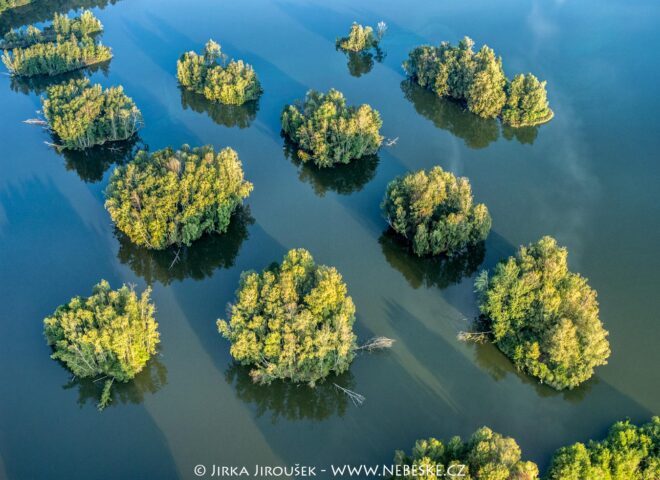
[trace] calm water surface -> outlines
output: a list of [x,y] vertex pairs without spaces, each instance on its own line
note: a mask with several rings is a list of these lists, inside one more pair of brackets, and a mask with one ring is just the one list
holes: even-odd
[[[627,417],[639,423],[660,412],[660,294],[660,188],[658,124],[660,57],[648,54],[660,40],[660,4],[655,1],[409,1],[377,0],[323,2],[283,1],[198,1],[126,0],[114,2],[44,2],[0,19],[0,29],[39,21],[82,4],[93,8],[106,27],[103,40],[116,54],[110,64],[91,73],[93,80],[107,86],[121,84],[142,110],[146,124],[138,143],[118,152],[98,150],[89,155],[60,155],[46,146],[47,132],[20,122],[35,115],[44,86],[0,80],[0,479],[44,479],[191,478],[194,465],[389,463],[396,448],[409,449],[417,437],[467,435],[484,424],[516,438],[526,456],[544,468],[559,445],[602,435],[612,422]],[[262,268],[294,247],[307,247],[318,261],[339,267],[358,308],[356,328],[361,339],[378,333],[398,340],[391,351],[358,357],[348,373],[332,381],[365,395],[367,403],[357,408],[327,384],[313,390],[280,383],[266,388],[251,384],[245,370],[232,366],[227,343],[216,333],[215,320],[223,315],[243,269]],[[495,348],[458,343],[456,335],[476,313],[472,284],[476,272],[544,234],[552,234],[569,248],[571,268],[586,275],[599,293],[602,319],[610,333],[612,357],[590,382],[569,393],[557,393],[516,372]],[[148,253],[116,235],[103,205],[103,194],[112,166],[142,144],[153,150],[185,143],[235,147],[255,190],[225,238],[205,238],[182,254],[182,261],[170,268],[172,252]],[[97,384],[70,382],[71,374],[51,359],[42,334],[42,319],[75,294],[86,295],[101,277],[118,286],[124,282],[153,286],[162,341],[161,354],[133,384],[116,389],[114,403],[102,413],[96,412]],[[465,34],[494,48],[503,58],[507,75],[530,71],[547,80],[555,120],[539,129],[510,131],[406,84],[400,65],[411,48],[421,43],[458,40]],[[484,248],[451,263],[413,259],[386,230],[378,207],[387,182],[403,172],[437,165],[471,179],[476,200],[488,204],[495,224]],[[322,173],[292,161],[280,136],[279,115],[283,105],[303,96],[308,88],[342,90],[351,103],[368,102],[382,113],[384,135],[400,140],[371,159]],[[178,89],[174,66],[181,52],[200,48],[210,36],[221,43],[226,53],[255,65],[265,91],[258,103],[240,108],[219,107]],[[382,19],[391,27],[383,43],[384,60],[348,57],[334,50],[334,41],[355,20],[372,25]]]

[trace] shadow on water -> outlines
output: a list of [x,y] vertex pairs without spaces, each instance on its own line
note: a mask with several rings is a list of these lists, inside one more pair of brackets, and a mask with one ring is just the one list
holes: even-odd
[[31,77],[22,77],[12,76],[10,82],[10,88],[17,93],[22,93],[28,95],[32,93],[39,95],[46,93],[47,88],[54,85],[66,83],[72,80],[80,80],[90,75],[100,72],[106,77],[108,76],[111,59],[104,62],[93,65],[82,69],[53,76],[42,75]]
[[205,113],[217,124],[231,128],[236,127],[241,129],[248,128],[255,118],[259,108],[258,100],[247,102],[242,105],[226,105],[218,102],[214,102],[207,99],[202,95],[188,90],[179,86],[181,94],[181,104],[184,110],[189,109],[198,113]]
[[[499,139],[500,133],[500,121],[494,118],[488,119],[480,117],[466,110],[465,106],[460,102],[441,97],[409,80],[404,80],[401,84],[401,89],[406,99],[410,101],[418,113],[432,121],[435,126],[448,131],[464,141],[465,145],[473,149],[482,149]],[[502,130],[503,137],[508,140],[515,140],[523,144],[533,144],[538,134],[538,127],[532,127],[516,128],[504,126]]]
[[[358,52],[348,51],[344,52],[347,58],[347,64],[350,75],[358,78],[370,72],[374,65],[374,61],[381,63],[385,57],[385,53],[378,47],[376,47],[375,52],[365,51]],[[343,50],[337,47],[338,52]]]
[[271,423],[275,424],[280,420],[292,421],[303,420],[310,420],[319,421],[334,416],[343,417],[351,403],[347,395],[339,390],[334,384],[350,390],[355,389],[355,382],[352,374],[348,371],[338,376],[330,376],[313,388],[303,384],[281,381],[275,381],[268,385],[255,384],[249,374],[250,368],[232,363],[225,372],[225,380],[234,388],[239,399],[244,402],[252,404],[256,407],[256,416],[259,418],[267,414],[270,418]]
[[363,189],[374,177],[380,160],[377,154],[354,160],[347,164],[342,164],[327,168],[318,168],[311,162],[302,162],[296,152],[297,148],[290,140],[285,137],[283,150],[285,155],[298,169],[298,176],[301,181],[310,183],[314,191],[319,197],[323,197],[329,190],[342,195],[349,195]]
[[406,279],[413,289],[417,289],[423,286],[427,288],[434,287],[442,289],[459,282],[465,277],[470,277],[475,273],[485,258],[485,244],[482,242],[469,249],[465,253],[451,257],[444,256],[426,257],[419,257],[412,252],[408,243],[402,237],[389,228],[380,236],[379,241],[383,254],[389,265],[399,271]]
[[[112,401],[107,405],[111,407],[122,404],[141,404],[147,394],[154,394],[167,384],[167,369],[157,356],[149,360],[145,368],[130,381],[125,383],[121,382],[113,382],[111,393]],[[74,378],[62,388],[67,389],[78,389],[78,404],[81,408],[90,402],[94,407],[100,402],[104,385],[104,380],[96,381],[89,378]]]
[[136,275],[143,278],[150,285],[157,281],[166,286],[175,280],[182,281],[188,278],[199,280],[212,276],[215,270],[221,268],[226,269],[232,267],[244,241],[249,237],[248,227],[254,223],[248,205],[237,209],[232,216],[227,232],[223,234],[208,234],[203,236],[188,247],[184,246],[179,250],[177,259],[177,250],[174,246],[164,250],[150,250],[133,244],[127,236],[117,230],[116,234],[119,244],[118,259],[123,264],[127,264]]

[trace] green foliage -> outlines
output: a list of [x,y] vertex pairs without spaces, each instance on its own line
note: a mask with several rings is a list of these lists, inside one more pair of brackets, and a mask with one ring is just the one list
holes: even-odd
[[2,60],[11,75],[23,76],[28,77],[38,75],[45,75],[54,76],[110,60],[112,56],[111,49],[95,42],[91,37],[83,37],[80,41],[72,33],[68,40],[63,37],[58,37],[57,42],[37,43],[26,48],[15,48],[11,53],[6,49],[2,56]]
[[466,103],[469,111],[485,118],[493,118],[501,116],[504,122],[513,126],[529,126],[547,121],[553,116],[547,105],[545,82],[539,82],[532,75],[525,76],[523,81],[517,77],[509,86],[503,71],[501,58],[496,56],[493,50],[484,45],[476,55],[473,50],[474,42],[467,36],[455,47],[444,41],[438,47],[424,46],[417,47],[411,51],[403,66],[411,80],[442,97],[449,97]]
[[396,178],[388,184],[385,197],[381,205],[384,214],[393,230],[407,239],[412,245],[413,252],[419,256],[445,254],[449,256],[462,253],[469,247],[486,239],[491,227],[491,219],[486,206],[482,204],[473,205],[473,199],[469,180],[463,177],[459,178],[437,166],[428,173],[422,170]]
[[261,273],[251,271],[242,273],[236,301],[230,308],[230,321],[218,320],[217,325],[221,334],[231,342],[231,355],[240,364],[254,366],[250,374],[257,383],[270,383],[277,379],[305,382],[312,386],[332,373],[339,374],[347,370],[355,355],[356,337],[352,331],[355,318],[355,307],[340,274],[335,268],[316,264],[310,253],[304,249],[290,250],[281,264],[275,263]]
[[341,37],[336,39],[336,46],[337,48],[345,51],[358,52],[378,47],[380,41],[385,30],[379,28],[379,33],[375,35],[373,28],[369,26],[365,27],[355,22],[353,22],[351,29],[347,37]]
[[532,73],[525,75],[517,74],[507,87],[507,99],[502,114],[502,118],[505,123],[514,127],[518,127],[535,125],[549,121],[555,115],[548,105],[546,89],[546,82],[540,82]]
[[224,233],[228,227],[231,215],[252,190],[252,184],[244,180],[242,166],[236,152],[230,148],[225,148],[216,154],[210,145],[192,149],[184,144],[179,151],[168,148],[151,153],[140,150],[134,160],[114,171],[106,191],[106,208],[118,229],[124,233],[137,245],[158,250],[174,245],[190,245],[205,233]]
[[72,34],[78,39],[100,33],[103,29],[101,22],[95,17],[91,11],[85,10],[80,16],[72,18],[56,13],[50,25],[41,30],[31,25],[25,29],[17,30],[11,30],[5,34],[0,44],[0,49],[24,48],[38,43],[51,42],[56,40],[59,36],[64,37],[71,37]]
[[10,9],[29,4],[32,0],[0,0],[0,13],[4,12],[6,10],[10,10]]
[[[53,349],[52,358],[62,362],[71,370],[76,377],[84,378],[105,375],[110,382],[114,381],[127,382],[143,369],[150,357],[156,353],[156,347],[159,342],[159,336],[154,315],[155,308],[150,299],[150,289],[145,290],[139,298],[133,288],[125,286],[113,291],[107,282],[103,280],[94,287],[92,295],[86,298],[75,297],[67,304],[59,306],[52,315],[44,319],[44,333],[48,343]],[[106,388],[100,406],[102,407],[110,397],[109,387]]]
[[332,89],[325,94],[310,89],[302,103],[286,106],[281,116],[282,130],[298,148],[298,157],[304,162],[311,161],[319,167],[329,167],[338,163],[347,164],[352,160],[377,153],[383,139],[379,132],[382,125],[379,113],[368,105],[364,104],[358,107],[348,107],[342,92]]
[[660,476],[660,417],[655,416],[649,423],[638,427],[628,421],[618,422],[611,427],[605,439],[599,442],[591,441],[586,445],[579,443],[566,447],[560,448],[554,455],[547,476],[547,480],[572,480],[595,479],[620,480],[657,480]]
[[[521,460],[521,451],[515,440],[509,437],[505,437],[484,426],[475,432],[466,443],[458,437],[454,437],[446,444],[434,438],[417,440],[410,456],[399,450],[395,455],[394,462],[399,468],[400,475],[393,478],[410,480],[419,479],[430,480],[446,478],[460,478],[464,480],[533,480],[538,478],[538,468],[535,463]],[[404,474],[407,468],[409,474]]]
[[142,125],[142,116],[131,98],[125,95],[121,86],[104,89],[99,85],[90,86],[88,79],[75,79],[67,83],[53,86],[47,89],[47,96],[42,102],[43,111],[51,130],[59,139],[62,147],[70,149],[83,149],[109,142],[130,139]]
[[[225,57],[222,53],[220,45],[210,39],[205,46],[204,54],[200,55],[192,51],[184,53],[177,62],[177,78],[182,87],[203,95],[210,100],[217,101],[224,104],[239,105],[249,101],[258,99],[262,90],[256,74],[251,66],[240,61],[231,61],[224,66]],[[219,59],[223,59],[223,66],[218,63]]]
[[491,328],[495,343],[501,351],[511,359],[518,368],[534,376],[556,389],[573,388],[591,377],[596,366],[605,364],[610,352],[606,331],[600,322],[595,290],[590,288],[585,278],[568,270],[566,249],[559,247],[553,237],[545,236],[535,243],[520,248],[516,256],[498,264],[491,279],[486,271],[481,273],[475,284],[479,299],[480,311]]

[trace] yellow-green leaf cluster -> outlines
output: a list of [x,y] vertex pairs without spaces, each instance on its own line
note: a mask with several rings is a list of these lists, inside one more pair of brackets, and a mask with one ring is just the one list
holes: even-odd
[[275,263],[261,273],[247,272],[242,273],[236,301],[230,306],[230,321],[218,320],[218,327],[221,334],[231,342],[230,354],[240,364],[252,366],[251,376],[255,382],[269,383],[277,379],[308,383],[312,386],[332,373],[339,374],[347,370],[355,355],[356,337],[352,330],[355,317],[355,307],[340,274],[335,268],[316,264],[310,253],[303,249],[295,249],[288,252],[281,264]]
[[336,47],[345,51],[358,52],[377,47],[379,43],[380,39],[374,32],[372,26],[367,26],[365,27],[355,22],[353,22],[351,29],[347,37],[341,37],[336,39]]
[[58,36],[65,37],[69,37],[72,35],[79,39],[102,32],[103,27],[100,21],[93,14],[90,10],[86,10],[79,16],[70,18],[65,15],[56,13],[51,24],[42,29],[30,25],[23,29],[17,30],[13,29],[6,33],[0,43],[0,49],[24,48],[39,43],[55,41]]

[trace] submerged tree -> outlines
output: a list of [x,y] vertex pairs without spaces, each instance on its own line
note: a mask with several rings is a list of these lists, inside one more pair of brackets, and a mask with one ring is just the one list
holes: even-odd
[[126,140],[132,137],[142,125],[142,116],[132,99],[124,94],[122,86],[104,89],[98,84],[91,86],[88,79],[76,79],[64,84],[51,86],[47,90],[47,97],[42,100],[42,108],[51,130],[58,138],[62,147],[72,149],[83,149],[109,142]]
[[484,324],[492,334],[495,345],[520,369],[558,390],[567,388],[571,389],[592,377],[595,367],[606,364],[610,353],[607,332],[600,321],[595,291],[588,284],[585,278],[568,270],[566,249],[558,246],[552,237],[547,236],[528,246],[521,246],[517,255],[499,263],[491,278],[486,270],[480,274],[475,283]]
[[382,123],[379,113],[368,105],[364,104],[358,107],[348,107],[342,92],[332,89],[326,94],[310,90],[302,103],[286,106],[281,116],[282,130],[294,144],[298,145],[298,156],[303,162],[312,161],[317,167],[329,167],[339,163],[346,164],[352,160],[375,154],[381,145],[384,138],[379,134]]
[[395,479],[424,479],[428,480],[450,478],[461,478],[465,480],[538,480],[538,466],[530,461],[522,461],[520,448],[513,438],[503,436],[486,427],[482,427],[475,432],[466,443],[456,436],[446,443],[434,438],[418,440],[409,455],[402,451],[397,451],[394,458],[396,470]]
[[438,47],[428,46],[420,46],[412,50],[403,65],[404,69],[411,80],[442,97],[449,97],[466,103],[469,111],[485,118],[501,117],[504,123],[514,126],[534,125],[548,121],[553,115],[547,104],[545,82],[540,82],[530,75],[520,79],[516,76],[509,86],[503,71],[501,58],[496,56],[493,50],[484,45],[478,53],[473,52],[474,42],[467,36],[455,47],[444,41]]
[[347,37],[341,37],[336,39],[336,48],[346,51],[359,52],[375,48],[377,48],[387,28],[386,24],[383,22],[379,22],[376,33],[370,25],[365,27],[354,21]]
[[554,455],[546,479],[551,480],[572,480],[595,479],[620,480],[654,480],[660,478],[660,417],[652,417],[650,422],[639,427],[627,421],[616,422],[610,429],[605,439],[601,441],[589,441],[586,445],[579,443],[569,446],[560,448]]
[[44,333],[48,343],[53,349],[52,358],[63,362],[78,378],[89,378],[98,377],[106,379],[105,385],[99,406],[103,408],[111,397],[110,389],[114,381],[127,382],[134,378],[144,367],[155,351],[160,340],[154,315],[155,308],[150,299],[150,289],[145,290],[139,298],[134,289],[124,285],[118,290],[112,290],[107,282],[103,280],[94,287],[91,297],[75,297],[67,304],[59,306],[52,315],[44,319]]
[[269,383],[277,379],[308,383],[312,386],[332,373],[339,375],[346,371],[354,358],[357,346],[353,325],[355,318],[355,307],[340,274],[335,268],[316,264],[310,253],[302,248],[288,251],[281,264],[275,263],[261,273],[251,271],[242,273],[236,301],[229,309],[229,321],[218,320],[217,325],[221,334],[231,342],[231,355],[240,364],[253,366],[250,374],[256,383]]
[[174,245],[190,245],[206,233],[223,233],[227,231],[232,213],[252,191],[252,184],[244,180],[242,166],[236,152],[228,147],[216,153],[211,145],[193,148],[183,145],[178,151],[168,148],[151,153],[140,150],[133,161],[116,169],[111,178],[106,193],[106,208],[118,229],[124,233],[137,245],[158,250]]
[[103,29],[101,22],[95,17],[91,11],[85,9],[80,16],[70,18],[65,15],[55,14],[51,24],[47,26],[42,30],[32,25],[27,26],[25,29],[15,30],[13,29],[6,33],[0,43],[0,49],[24,48],[39,43],[50,42],[54,41],[59,37],[71,37],[72,35],[79,39],[100,33]]
[[[253,68],[242,61],[230,61],[227,65],[226,57],[222,52],[220,45],[212,40],[206,43],[204,51],[201,55],[191,51],[183,54],[177,62],[177,78],[182,87],[203,95],[208,99],[226,104],[237,105],[258,99],[262,91],[259,81]],[[217,61],[222,59],[222,65]]]
[[491,220],[487,207],[483,204],[474,205],[469,181],[463,177],[459,178],[437,166],[427,172],[422,170],[399,177],[389,183],[381,208],[392,229],[410,242],[413,251],[417,256],[446,254],[450,256],[464,252],[468,248],[486,239],[491,227]]

